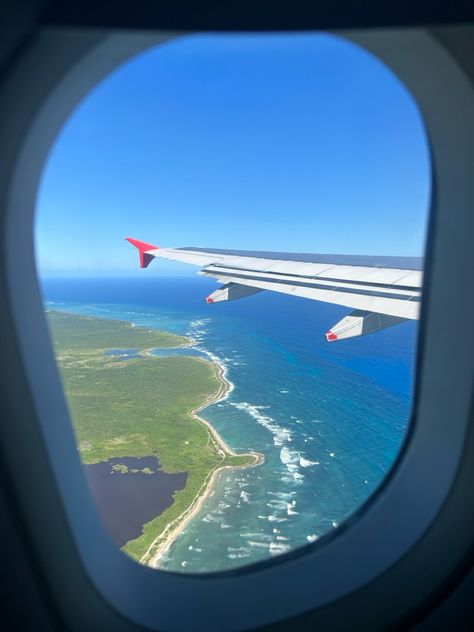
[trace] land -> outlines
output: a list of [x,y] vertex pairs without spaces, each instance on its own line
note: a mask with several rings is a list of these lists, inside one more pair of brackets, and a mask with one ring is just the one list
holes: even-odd
[[[53,344],[77,440],[78,449],[83,463],[90,464],[118,457],[156,456],[163,470],[169,473],[188,472],[185,488],[174,493],[174,502],[163,513],[144,525],[142,535],[126,544],[123,550],[143,564],[158,566],[163,555],[186,525],[196,514],[211,491],[220,472],[227,468],[249,467],[260,463],[264,458],[256,453],[238,454],[232,451],[208,421],[198,415],[203,408],[225,397],[230,386],[218,364],[198,358],[182,356],[156,357],[147,352],[153,348],[168,348],[191,345],[192,341],[186,337],[134,326],[126,322],[85,316],[49,310],[47,314]],[[116,349],[139,349],[138,357],[123,359],[106,354],[107,350]]]

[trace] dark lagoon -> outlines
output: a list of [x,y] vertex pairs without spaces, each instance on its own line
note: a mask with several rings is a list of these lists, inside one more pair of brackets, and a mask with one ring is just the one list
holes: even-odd
[[113,458],[105,462],[84,465],[86,474],[102,523],[114,541],[121,547],[129,541],[141,535],[144,524],[158,516],[173,503],[173,493],[184,488],[187,477],[187,472],[171,474],[163,472],[156,457],[149,456],[140,458],[136,457]]

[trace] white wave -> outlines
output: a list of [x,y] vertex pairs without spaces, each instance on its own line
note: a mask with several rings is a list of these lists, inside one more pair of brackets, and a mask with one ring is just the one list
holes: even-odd
[[232,554],[228,554],[228,558],[231,559],[237,559],[249,557],[249,553],[230,553]]
[[259,548],[268,549],[271,547],[271,543],[261,542],[253,540],[249,540],[248,543],[251,547],[255,548]]
[[222,372],[224,379],[228,382],[229,386],[225,396],[219,400],[220,402],[226,400],[235,387],[234,383],[229,380],[228,375],[228,367],[226,363],[220,358],[217,355],[201,346],[196,346],[195,349],[199,351],[208,357],[210,361],[211,361],[219,366]]
[[287,520],[287,518],[272,514],[268,515],[265,515],[259,514],[258,517],[260,519],[266,520],[270,522],[282,522]]
[[282,427],[271,417],[260,412],[263,409],[268,408],[268,406],[262,406],[251,404],[247,402],[229,402],[229,404],[240,410],[244,411],[257,421],[260,425],[264,427],[273,434],[273,441],[276,446],[284,445],[284,442],[291,441],[291,432],[289,429]]
[[296,515],[300,513],[294,509],[296,505],[296,501],[294,499],[291,503],[287,503],[287,515]]
[[223,522],[222,524],[221,522],[220,528],[223,529],[231,528],[231,525],[228,524]]
[[288,541],[289,539],[289,538],[285,536],[277,535],[276,538],[276,540],[281,541]]
[[333,521],[332,524],[333,528],[337,528],[339,525],[339,523],[335,521]]
[[283,394],[288,394],[289,392],[289,390],[280,390],[279,392]]
[[319,461],[313,461],[300,457],[300,458],[299,462],[301,467],[309,467],[313,465],[318,465],[320,464]]
[[209,513],[201,519],[204,522],[220,522],[220,518],[219,518],[215,516],[211,513]]
[[290,475],[285,475],[280,478],[280,482],[281,481],[285,483],[301,483],[304,478],[304,475],[299,473],[300,472],[296,472]]
[[247,552],[248,550],[248,548],[244,547],[232,547],[228,546],[227,548],[227,552]]
[[335,452],[330,452],[329,455],[331,457],[335,457]]
[[240,497],[244,503],[250,503],[250,494],[242,490],[240,494]]
[[[270,538],[272,537],[268,535],[259,531],[257,532],[249,532],[243,533],[241,532],[239,533],[240,537],[249,537],[253,538],[257,537],[265,539],[266,538]],[[259,516],[259,518],[268,518],[265,516]]]
[[269,550],[271,555],[279,555],[284,553],[290,550],[291,546],[282,543],[272,542],[270,545]]
[[287,520],[287,518],[277,516],[273,515],[269,515],[268,517],[268,521],[271,522],[282,522]]
[[285,446],[280,450],[280,459],[282,463],[286,465],[291,464],[295,464],[299,462],[300,457],[300,453],[295,450],[291,450]]
[[275,496],[277,498],[281,499],[285,499],[290,498],[297,493],[296,491],[292,491],[288,492],[281,491],[275,492],[267,491],[267,495]]
[[266,506],[275,509],[285,509],[286,511],[287,506],[287,502],[284,500],[272,500],[268,502],[267,501]]
[[306,539],[309,541],[307,542],[312,542],[316,541],[319,537],[318,535],[314,534],[310,534],[306,536]]

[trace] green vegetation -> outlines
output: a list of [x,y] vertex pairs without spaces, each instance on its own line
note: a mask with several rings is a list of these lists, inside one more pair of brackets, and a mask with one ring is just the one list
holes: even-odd
[[[185,488],[175,493],[174,503],[159,516],[144,526],[142,536],[126,544],[123,549],[139,561],[168,523],[179,517],[193,502],[215,470],[223,466],[246,466],[255,464],[259,458],[253,454],[233,455],[223,448],[209,428],[192,417],[191,412],[222,392],[223,386],[213,363],[191,357],[159,357],[145,356],[123,360],[103,354],[106,349],[173,347],[190,343],[185,337],[132,326],[128,323],[50,311],[47,317],[82,461],[87,464],[105,461],[113,457],[138,457],[156,455],[163,470],[169,473],[189,472]],[[126,472],[119,466],[114,466],[117,474]]]

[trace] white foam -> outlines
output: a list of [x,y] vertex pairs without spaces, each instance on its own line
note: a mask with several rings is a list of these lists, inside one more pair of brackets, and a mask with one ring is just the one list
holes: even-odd
[[238,409],[244,411],[257,421],[260,425],[264,427],[272,433],[274,445],[281,446],[286,442],[291,442],[291,431],[288,429],[281,426],[271,417],[262,413],[261,410],[269,408],[269,406],[254,405],[247,402],[229,402],[229,405],[233,406]]
[[319,537],[318,535],[314,534],[309,534],[311,535],[307,535],[306,538],[309,541],[307,542],[312,542],[316,541]]
[[210,522],[220,522],[220,518],[219,518],[215,516],[211,513],[208,513],[207,515],[202,518],[202,521],[207,523]]
[[227,552],[247,552],[248,550],[248,548],[244,547],[232,547],[228,546],[227,548]]
[[249,540],[248,543],[251,547],[255,548],[259,548],[268,549],[271,547],[271,543],[261,542],[253,540]]
[[[258,537],[264,538],[268,538],[272,537],[267,535],[259,531],[258,532],[254,532],[240,533],[238,534],[242,537],[249,537],[253,538]],[[265,516],[259,516],[259,518],[268,518]]]
[[250,494],[242,490],[240,494],[240,497],[242,501],[246,503],[250,503]]
[[300,458],[299,462],[301,467],[309,467],[313,465],[318,465],[320,464],[319,461],[311,461],[311,460],[300,457]]
[[277,492],[267,491],[267,495],[275,496],[277,498],[282,499],[286,499],[290,498],[297,493],[296,491],[292,491],[288,492],[281,491]]
[[300,513],[294,509],[296,502],[294,499],[291,503],[287,503],[287,515],[296,515]]
[[273,515],[269,515],[268,517],[268,521],[271,522],[282,522],[287,520],[287,518],[285,518]]
[[284,553],[290,550],[291,548],[289,545],[281,543],[273,542],[270,545],[269,550],[271,555],[279,555]]
[[299,451],[294,450],[290,450],[288,447],[284,446],[280,451],[280,461],[286,465],[299,463],[300,455]]
[[267,501],[266,506],[275,509],[285,509],[286,511],[287,506],[287,502],[284,500],[272,500],[268,502]]

